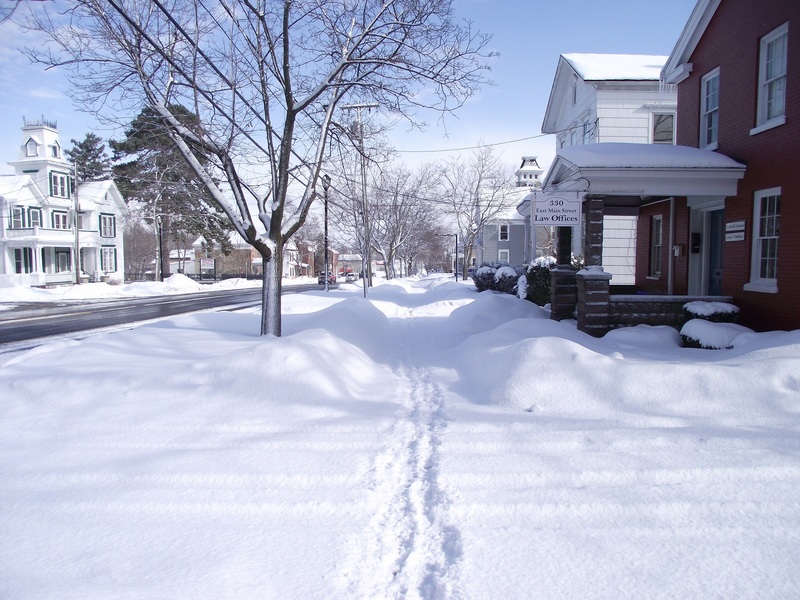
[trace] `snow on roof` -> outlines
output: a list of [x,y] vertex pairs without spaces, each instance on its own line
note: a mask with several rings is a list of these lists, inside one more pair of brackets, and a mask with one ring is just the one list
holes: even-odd
[[598,54],[587,54],[572,53],[562,55],[584,81],[623,80],[659,80],[661,71],[667,60],[668,56],[652,55]]
[[715,152],[692,147],[662,144],[614,143],[604,143],[569,146],[558,150],[559,157],[580,168],[650,168],[665,169],[720,168],[742,169],[746,167],[727,156]]

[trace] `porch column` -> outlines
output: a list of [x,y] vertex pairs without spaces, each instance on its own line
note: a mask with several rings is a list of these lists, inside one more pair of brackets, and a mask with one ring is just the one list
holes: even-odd
[[555,320],[570,319],[574,318],[577,294],[576,281],[576,273],[571,266],[572,227],[557,227],[557,265],[551,272],[551,294],[550,298],[551,310],[551,319]]
[[610,299],[610,281],[612,276],[604,271],[602,265],[603,237],[604,195],[587,194],[584,199],[583,208],[583,216],[585,224],[584,254],[585,268],[576,274],[577,300],[576,308],[578,329],[596,337],[602,337],[609,329]]
[[585,225],[584,252],[584,261],[586,266],[602,266],[603,235],[604,195],[587,194],[584,199],[583,206],[583,217]]

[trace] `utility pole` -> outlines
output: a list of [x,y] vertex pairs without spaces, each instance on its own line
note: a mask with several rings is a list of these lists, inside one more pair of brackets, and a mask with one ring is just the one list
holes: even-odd
[[364,149],[364,137],[362,115],[363,108],[370,110],[379,106],[377,103],[361,103],[363,104],[342,105],[342,109],[356,111],[356,122],[358,130],[359,147],[361,171],[362,189],[362,199],[364,226],[364,257],[362,260],[362,268],[364,276],[363,286],[365,299],[368,296],[367,288],[372,285],[371,260],[371,253],[370,249],[371,245],[368,208],[366,186],[366,157]]
[[329,249],[328,226],[328,195],[331,179],[329,175],[325,174],[322,178],[322,182],[324,193],[324,276],[324,288],[327,293],[329,290]]
[[78,190],[78,165],[76,160],[73,164],[74,173],[73,176],[73,181],[74,187],[73,192],[75,219],[75,281],[76,285],[81,285],[81,275],[80,244],[80,210]]

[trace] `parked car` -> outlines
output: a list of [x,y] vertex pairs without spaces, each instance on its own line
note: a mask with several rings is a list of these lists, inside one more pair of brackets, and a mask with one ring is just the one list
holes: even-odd
[[348,272],[347,274],[346,272],[345,278],[346,282],[354,282],[358,279],[356,274],[352,272]]
[[[328,273],[328,283],[331,284],[335,284],[336,282],[336,275],[332,273]],[[324,273],[320,272],[318,276],[318,283],[322,285],[326,284],[325,283],[325,277]]]

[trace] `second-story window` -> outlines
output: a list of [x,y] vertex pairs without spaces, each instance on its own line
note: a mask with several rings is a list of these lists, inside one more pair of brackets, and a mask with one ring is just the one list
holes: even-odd
[[757,121],[757,126],[769,126],[782,124],[785,117],[786,97],[787,61],[788,35],[788,22],[762,38],[760,45],[759,68],[759,79]]
[[671,113],[654,113],[653,116],[652,142],[662,144],[674,144],[675,139],[674,132],[674,125],[675,115]]
[[499,228],[499,235],[498,239],[501,241],[507,241],[509,238],[509,226],[507,225],[500,225]]
[[68,229],[68,213],[64,211],[54,211],[52,214],[52,225],[54,229]]
[[700,147],[711,149],[716,149],[718,142],[719,114],[719,105],[720,73],[718,67],[703,77],[701,85],[701,113],[700,136]]
[[15,229],[20,229],[25,227],[25,211],[23,207],[12,207],[11,211],[10,228]]
[[100,217],[100,235],[107,238],[111,237],[115,237],[116,233],[115,228],[115,219],[114,215],[102,214]]
[[41,227],[42,223],[42,214],[41,209],[35,208],[30,208],[28,212],[29,220],[29,227]]

